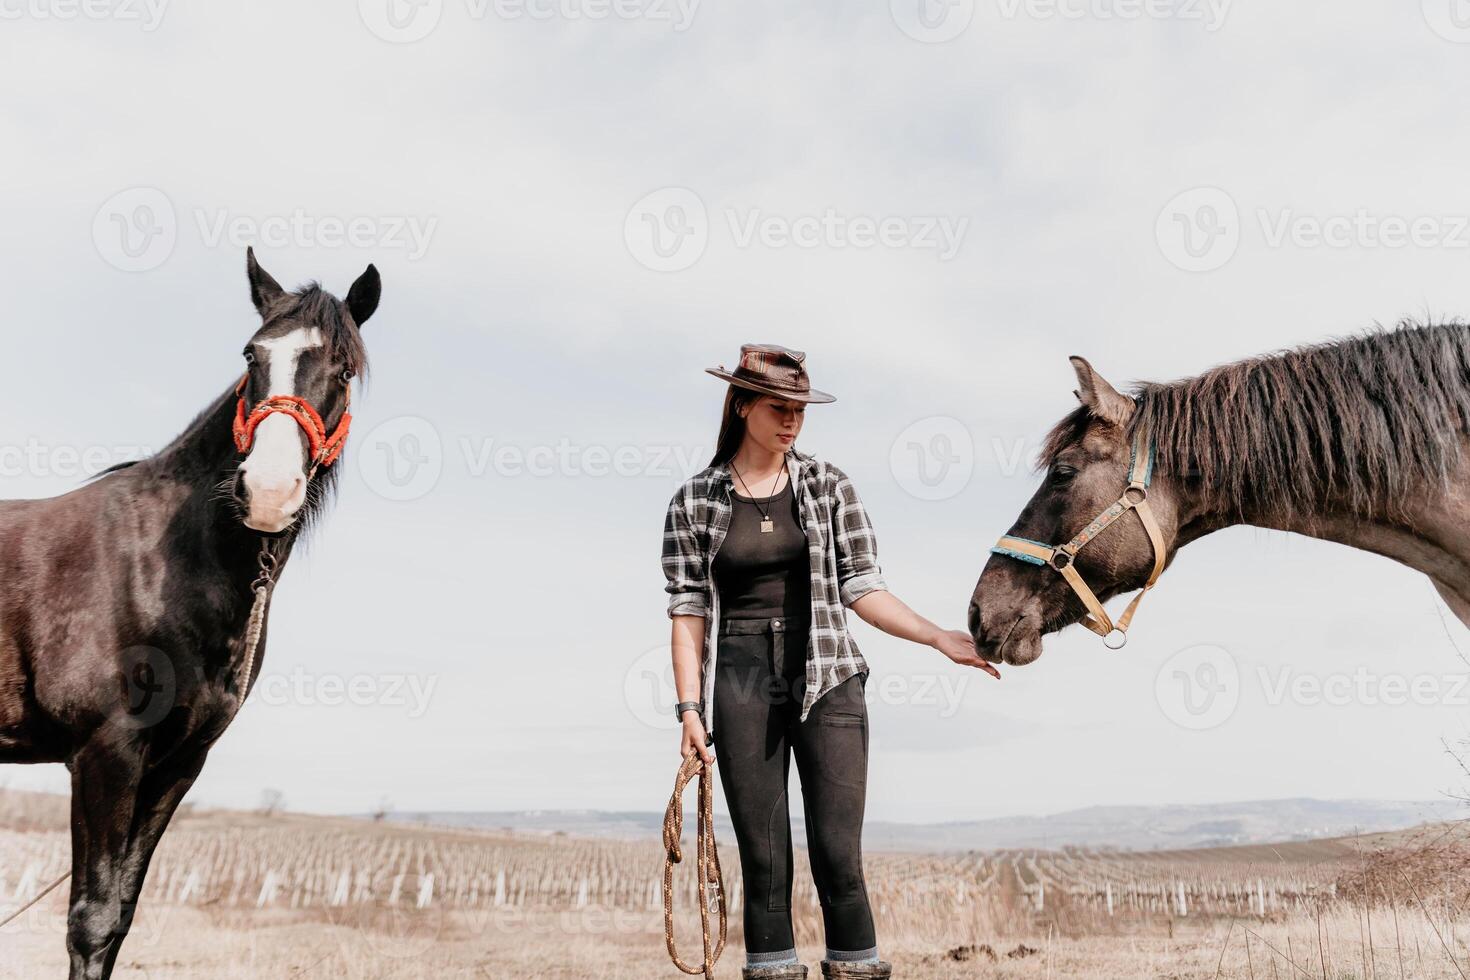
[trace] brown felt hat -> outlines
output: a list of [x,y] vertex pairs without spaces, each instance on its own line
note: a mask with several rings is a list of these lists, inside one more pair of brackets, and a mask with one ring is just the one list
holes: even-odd
[[727,371],[723,366],[705,369],[711,374],[737,386],[761,393],[787,399],[813,403],[825,403],[835,401],[835,396],[812,388],[804,365],[806,353],[771,344],[747,344],[742,346],[739,364],[734,371]]

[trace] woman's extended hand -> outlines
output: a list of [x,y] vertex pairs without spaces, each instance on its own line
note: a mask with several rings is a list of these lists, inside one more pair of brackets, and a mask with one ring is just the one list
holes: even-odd
[[977,667],[999,680],[1000,672],[990,663],[978,656],[975,649],[974,639],[968,632],[956,630],[940,632],[932,644],[938,650],[955,663],[964,666]]
[[687,758],[696,751],[706,765],[714,763],[714,755],[707,745],[707,733],[698,713],[692,710],[684,712],[681,745],[681,755]]

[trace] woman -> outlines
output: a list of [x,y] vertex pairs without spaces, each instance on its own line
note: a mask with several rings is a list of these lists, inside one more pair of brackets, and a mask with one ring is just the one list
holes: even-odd
[[803,791],[810,861],[823,912],[827,953],[821,969],[825,978],[888,978],[892,968],[880,959],[863,873],[860,842],[866,787],[868,735],[864,690],[868,668],[846,628],[845,607],[891,635],[932,646],[957,663],[1000,674],[977,656],[969,632],[942,630],[888,592],[876,556],[875,536],[853,485],[840,469],[794,449],[808,403],[832,402],[834,397],[811,388],[801,352],[771,345],[744,345],[737,370],[707,369],[730,384],[712,465],[686,482],[671,500],[665,522],[662,559],[672,621],[672,651],[684,756],[697,752],[709,764],[718,750],[721,782],[736,833],[744,878],[745,980],[803,980],[808,970],[798,962],[791,923],[792,849],[786,794],[790,761],[794,753]]

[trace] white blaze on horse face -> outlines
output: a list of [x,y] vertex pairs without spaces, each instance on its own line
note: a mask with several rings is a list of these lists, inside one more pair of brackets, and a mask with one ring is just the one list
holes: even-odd
[[[253,446],[240,467],[248,493],[248,511],[244,524],[255,530],[271,533],[283,531],[290,526],[305,501],[308,477],[304,468],[303,434],[298,424],[286,414],[274,413],[265,418],[255,430]],[[302,351],[323,346],[319,328],[302,328],[280,337],[257,341],[255,345],[266,354],[269,379],[267,397],[299,394],[295,389],[296,370]]]

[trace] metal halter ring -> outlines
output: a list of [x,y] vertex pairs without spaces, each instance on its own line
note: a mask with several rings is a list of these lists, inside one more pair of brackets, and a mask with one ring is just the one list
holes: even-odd
[[1053,553],[1049,561],[1050,566],[1059,572],[1070,565],[1074,560],[1074,555],[1062,549],[1058,548]]
[[[1108,649],[1115,651],[1120,650],[1126,645],[1127,639],[1127,633],[1121,629],[1115,627],[1102,638],[1104,646]],[[1110,640],[1115,634],[1119,639],[1115,644]]]
[[[1135,507],[1147,500],[1147,488],[1139,485],[1131,485],[1123,492],[1123,499],[1130,507]],[[1137,493],[1136,499],[1129,495]]]

